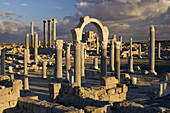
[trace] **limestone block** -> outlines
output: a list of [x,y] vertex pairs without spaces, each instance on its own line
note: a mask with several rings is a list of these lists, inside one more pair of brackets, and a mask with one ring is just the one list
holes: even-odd
[[49,85],[49,89],[50,93],[54,94],[58,94],[60,90],[61,86],[61,83],[50,83]]
[[108,95],[114,95],[116,93],[116,89],[114,88],[110,89],[109,89],[106,91]]
[[111,77],[102,77],[100,80],[101,85],[105,86],[106,88],[107,89],[115,87],[117,87],[118,82],[119,83],[118,79],[117,79],[113,76]]

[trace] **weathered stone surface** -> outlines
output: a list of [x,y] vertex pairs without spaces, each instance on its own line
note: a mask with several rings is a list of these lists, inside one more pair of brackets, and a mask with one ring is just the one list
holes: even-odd
[[119,83],[118,79],[117,79],[113,76],[111,77],[102,77],[100,80],[101,85],[102,85],[106,87],[106,89],[112,88],[117,86],[118,85],[115,85]]

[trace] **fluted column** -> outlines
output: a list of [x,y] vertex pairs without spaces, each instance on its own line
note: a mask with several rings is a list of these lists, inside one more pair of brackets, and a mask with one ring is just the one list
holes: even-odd
[[51,48],[51,20],[48,20],[48,48]]
[[27,62],[28,55],[27,57],[28,53],[27,55],[27,49],[25,49],[24,52],[24,75],[27,75],[28,73],[27,64],[28,60]]
[[120,51],[122,51],[122,36],[120,36],[119,39],[120,43],[121,41]]
[[102,41],[101,48],[101,76],[107,76],[107,42],[106,41]]
[[76,41],[74,41],[74,81],[77,86],[81,87],[81,62],[80,64],[81,60],[80,61],[81,58],[81,54],[80,53],[81,49],[81,45],[80,42]]
[[71,66],[70,63],[70,45],[72,44],[67,43],[66,47],[67,45],[66,52],[66,77],[68,81],[70,80],[69,75],[69,70]]
[[1,74],[4,75],[5,75],[5,49],[2,49],[1,52]]
[[128,72],[133,73],[134,73],[133,66],[133,60],[132,47],[132,38],[130,38],[130,55],[128,59]]
[[114,40],[111,40],[110,45],[110,71],[114,71]]
[[161,56],[161,43],[158,43],[158,49],[157,47],[158,53],[158,58],[160,59],[161,58],[160,54]]
[[138,54],[138,58],[142,58],[141,53],[141,44],[139,44]]
[[53,19],[53,43],[52,41],[53,48],[55,48],[55,44],[56,36],[56,19]]
[[114,44],[115,44],[115,75],[116,77],[119,81],[120,83],[120,48],[121,42],[116,41]]
[[47,20],[45,20],[43,21],[44,27],[44,48],[47,48]]
[[38,58],[37,60],[38,52],[38,34],[35,34],[35,39],[34,52],[34,62],[37,63],[38,63]]
[[56,40],[56,44],[55,55],[55,71],[54,69],[55,74],[55,78],[59,80],[63,79],[62,78],[62,54],[63,44],[63,40]]
[[31,28],[31,47],[34,47],[34,22],[30,22]]
[[155,71],[155,30],[154,25],[151,25],[150,30],[150,48],[149,61],[150,74],[157,75],[157,73]]

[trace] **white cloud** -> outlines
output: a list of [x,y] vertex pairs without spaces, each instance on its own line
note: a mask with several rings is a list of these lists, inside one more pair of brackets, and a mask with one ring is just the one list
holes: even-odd
[[4,3],[4,5],[11,5],[8,3]]
[[28,4],[24,3],[22,4],[20,5],[22,6],[28,6]]
[[62,8],[58,6],[54,8],[57,8],[55,9],[61,10]]

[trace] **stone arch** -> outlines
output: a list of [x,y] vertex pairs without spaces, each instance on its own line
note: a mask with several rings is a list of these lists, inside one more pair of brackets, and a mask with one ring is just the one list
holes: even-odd
[[108,40],[109,32],[107,27],[102,25],[102,23],[98,20],[94,18],[90,18],[89,16],[84,16],[86,17],[82,17],[81,16],[80,21],[77,27],[72,29],[72,31],[71,29],[73,41],[78,41],[79,43],[82,39],[82,34],[84,27],[90,23],[91,23],[96,26],[96,27],[98,31],[99,37],[99,41],[102,42],[102,41],[107,42]]

